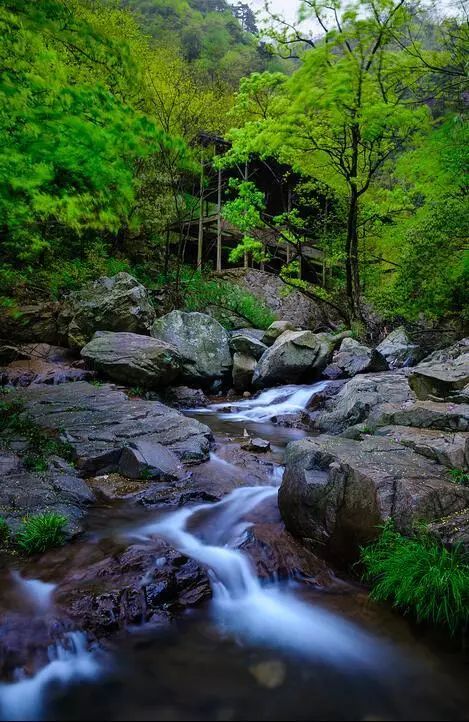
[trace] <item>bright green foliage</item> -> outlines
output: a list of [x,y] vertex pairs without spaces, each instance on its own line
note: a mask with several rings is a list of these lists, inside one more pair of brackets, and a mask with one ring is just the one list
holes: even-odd
[[[144,51],[147,47],[134,21],[124,13],[77,0],[50,0],[39,3],[25,0],[21,3],[6,3],[0,9],[2,75],[0,81],[0,283],[4,293],[19,293],[30,284],[35,271],[34,285],[45,294],[50,279],[53,295],[73,285],[73,278],[84,277],[80,264],[93,255],[100,237],[102,259],[107,257],[106,244],[119,234],[139,232],[143,218],[136,196],[142,187],[142,165],[145,160],[173,152],[181,163],[185,153],[184,144],[171,138],[149,117],[136,108],[137,101],[141,106],[142,71],[130,56],[130,49]],[[42,278],[38,266],[52,272]]]
[[453,481],[458,484],[464,486],[469,486],[469,472],[465,471],[461,469],[451,469],[451,476]]
[[10,536],[10,530],[8,525],[5,520],[1,517],[0,518],[0,548],[5,545],[8,541]]
[[53,548],[63,545],[66,538],[65,527],[67,523],[67,519],[62,515],[52,512],[47,512],[42,514],[28,517],[23,522],[21,530],[17,533],[17,542],[20,548],[28,554],[34,554],[43,553]]
[[383,528],[380,537],[376,542],[361,549],[361,560],[365,568],[365,579],[372,584],[372,597],[379,601],[391,601],[393,605],[416,616],[417,620],[446,626],[452,634],[465,627],[469,620],[469,558],[460,548],[447,549],[423,531],[412,538],[405,538],[395,530],[392,522],[388,522]]
[[58,456],[70,462],[73,460],[73,451],[70,445],[50,436],[47,432],[35,423],[32,417],[28,415],[21,401],[13,399],[0,401],[0,425],[1,443],[8,446],[10,440],[20,437],[26,440],[27,446],[22,455],[24,465],[27,469],[40,473],[47,472],[50,456]]
[[173,304],[180,307],[184,310],[204,312],[208,310],[227,328],[232,328],[234,320],[257,328],[266,329],[276,318],[275,314],[256,297],[238,286],[224,281],[204,278],[202,274],[185,268],[179,279],[178,286],[178,301]]

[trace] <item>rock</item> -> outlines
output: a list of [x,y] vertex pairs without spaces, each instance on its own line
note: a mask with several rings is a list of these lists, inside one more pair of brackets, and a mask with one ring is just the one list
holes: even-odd
[[152,440],[150,436],[136,442],[133,442],[123,449],[119,461],[119,473],[128,478],[133,479],[150,479],[160,481],[169,481],[178,477],[182,470],[182,466],[176,454],[166,447],[156,441]]
[[63,579],[55,596],[56,605],[64,609],[79,628],[98,637],[102,637],[136,624],[151,623],[155,615],[165,614],[169,617],[211,597],[211,591],[207,574],[197,563],[176,551],[160,539],[155,539],[143,546],[134,544],[122,551],[94,560],[87,558],[75,560],[68,575]]
[[82,357],[95,369],[103,373],[113,380],[129,385],[135,385],[150,388],[159,388],[170,384],[181,375],[183,362],[177,350],[161,340],[137,334],[127,333],[98,332],[94,337],[81,351]]
[[204,408],[211,404],[209,400],[201,389],[195,389],[185,386],[176,386],[178,387],[169,388],[165,394],[165,401],[176,408],[189,409],[200,408]]
[[136,442],[146,441],[167,447],[184,463],[200,462],[208,458],[212,436],[210,429],[196,420],[185,417],[177,411],[158,402],[134,398],[130,399],[122,392],[109,385],[105,384],[98,388],[84,381],[73,384],[45,387],[33,387],[12,392],[10,398],[20,398],[35,421],[44,428],[55,430],[60,429],[63,439],[70,444],[76,457],[76,467],[83,474],[89,476],[101,473],[118,472],[122,450]]
[[411,341],[404,327],[401,326],[390,333],[378,346],[376,350],[385,358],[388,364],[391,369],[407,367],[413,366],[421,360],[423,354],[422,349]]
[[310,331],[285,331],[263,355],[257,365],[253,378],[253,385],[257,388],[262,388],[281,383],[285,384],[307,382],[317,379],[330,360],[336,342],[333,337],[325,334],[314,334]]
[[328,328],[332,324],[336,327],[342,320],[338,313],[325,304],[316,302],[306,297],[301,291],[292,288],[286,284],[276,275],[255,269],[229,269],[215,276],[239,286],[260,299],[262,303],[272,310],[276,317],[288,321],[295,327],[310,329]]
[[319,430],[340,433],[348,427],[365,421],[373,410],[390,401],[397,406],[415,398],[409,386],[406,371],[391,372],[368,375],[358,375],[346,383],[336,396],[326,401],[324,410],[317,412],[313,419],[313,426]]
[[72,536],[81,531],[87,505],[94,501],[94,496],[88,486],[77,474],[73,467],[60,460],[52,458],[45,472],[37,473],[26,469],[18,456],[8,451],[0,451],[0,468],[2,473],[0,487],[0,516],[4,518],[12,530],[17,530],[25,516],[51,512],[62,514],[68,521],[67,528],[68,534]]
[[244,450],[257,453],[265,453],[270,451],[271,447],[270,442],[259,438],[252,438],[254,439],[249,439],[249,441],[241,447]]
[[244,331],[240,332],[236,332],[231,336],[230,347],[233,353],[237,353],[252,357],[257,361],[263,354],[267,350],[267,346],[254,336],[249,333],[249,331]]
[[352,338],[345,338],[342,342],[339,350],[333,355],[333,365],[341,369],[343,376],[352,377],[358,374],[376,372],[386,371],[388,367],[386,360],[379,352],[361,344]]
[[443,363],[459,358],[461,355],[469,353],[469,336],[468,338],[464,338],[448,347],[435,351],[428,356],[424,358],[420,365],[424,366]]
[[469,387],[469,352],[441,362],[427,361],[414,368],[409,377],[409,383],[418,399],[427,400],[459,401],[461,396],[464,392],[465,387]]
[[428,526],[428,531],[447,547],[451,548],[456,546],[461,547],[464,552],[469,553],[469,507],[462,511],[439,520],[433,523]]
[[225,330],[216,320],[205,314],[199,313],[187,313],[179,311],[174,311],[156,320],[152,327],[151,334],[153,338],[158,339],[172,345],[183,359],[183,379],[186,383],[206,385],[212,382],[223,379],[231,372],[232,364],[232,359],[229,346],[229,335]]
[[31,305],[21,306],[14,315],[8,313],[8,311],[3,311],[0,316],[0,335],[10,343],[23,343],[38,342],[52,344],[60,344],[60,334],[58,320],[60,305],[54,302],[47,302]]
[[448,404],[426,401],[416,401],[403,404],[383,404],[375,409],[369,414],[368,426],[373,429],[378,427],[391,425],[400,426],[411,426],[420,429],[433,429],[445,431],[460,432],[469,431],[469,404]]
[[386,426],[376,430],[377,435],[390,437],[420,454],[450,468],[456,468],[464,470],[469,470],[469,433],[416,428],[404,426]]
[[0,385],[7,385],[20,386],[24,387],[33,384],[60,384],[62,383],[90,379],[94,376],[93,372],[85,369],[75,368],[69,365],[53,363],[36,359],[28,360],[13,361],[7,366],[0,370]]
[[279,495],[279,506],[287,528],[295,535],[312,540],[341,560],[351,559],[356,555],[359,545],[375,538],[378,532],[378,526],[390,518],[394,519],[397,529],[407,535],[418,521],[430,522],[462,510],[469,504],[469,489],[452,483],[449,470],[419,455],[403,444],[387,438],[368,436],[361,442],[339,437],[324,435],[293,442],[286,449],[286,469]]
[[332,363],[327,365],[322,374],[323,378],[329,380],[334,381],[343,378],[343,369],[335,363]]
[[262,338],[262,342],[264,345],[269,347],[273,345],[276,340],[284,333],[287,331],[296,331],[295,326],[288,321],[281,320],[273,322],[265,332]]
[[71,348],[82,349],[97,331],[126,332],[140,334],[148,334],[155,317],[155,311],[150,302],[147,290],[132,276],[124,271],[110,278],[103,277],[71,294],[67,299],[59,319],[62,334]]
[[258,363],[255,358],[251,356],[236,352],[233,358],[233,386],[236,391],[241,392],[247,389],[251,388],[254,372]]

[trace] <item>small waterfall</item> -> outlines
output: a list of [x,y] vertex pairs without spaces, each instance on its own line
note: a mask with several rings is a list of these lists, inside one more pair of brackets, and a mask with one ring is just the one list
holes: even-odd
[[255,398],[241,401],[230,404],[215,404],[209,407],[209,411],[219,413],[228,408],[232,408],[233,412],[221,413],[221,418],[235,422],[239,421],[266,422],[276,416],[280,416],[294,414],[305,410],[308,404],[313,397],[324,390],[329,382],[325,381],[310,385],[299,386],[295,385],[289,385],[267,390]]
[[[277,495],[277,487],[246,487],[234,490],[218,504],[202,504],[190,509],[182,509],[155,523],[139,529],[139,535],[148,538],[155,535],[161,536],[182,553],[196,560],[209,570],[213,593],[212,609],[216,621],[220,627],[248,642],[260,643],[268,647],[287,649],[311,658],[319,658],[337,666],[364,665],[377,667],[384,648],[355,625],[319,607],[313,607],[299,600],[291,593],[276,586],[266,587],[261,585],[246,555],[235,547],[250,524],[245,519],[246,515],[263,501]],[[191,533],[187,526],[199,526],[203,531]],[[197,533],[203,536],[206,542],[199,540]]]
[[83,634],[75,632],[67,635],[63,641],[50,647],[48,651],[49,663],[32,676],[27,678],[21,670],[17,672],[17,681],[8,684],[0,683],[0,719],[11,720],[37,720],[42,718],[47,690],[52,683],[64,685],[74,682],[95,679],[99,671],[99,665],[93,654],[87,650],[86,638]]
[[37,613],[44,613],[48,611],[52,604],[52,597],[56,588],[56,584],[46,583],[38,579],[24,579],[19,572],[13,571],[11,575],[14,581],[25,600]]

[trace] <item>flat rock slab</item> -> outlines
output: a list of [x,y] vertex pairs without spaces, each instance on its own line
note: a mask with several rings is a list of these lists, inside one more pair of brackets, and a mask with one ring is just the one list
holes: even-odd
[[439,363],[424,363],[414,369],[409,378],[409,382],[417,397],[422,400],[433,399],[446,401],[459,400],[460,395],[469,384],[469,353],[465,353],[456,358]]
[[19,457],[10,451],[0,452],[0,517],[3,517],[13,531],[18,530],[25,516],[53,512],[65,516],[68,521],[67,532],[72,536],[81,530],[86,511],[85,507],[94,501],[94,495],[83,479],[79,477],[74,469],[60,460],[52,460],[46,472],[38,473],[25,469]]
[[422,429],[404,426],[386,426],[380,428],[375,432],[380,436],[387,436],[411,448],[418,453],[443,465],[453,468],[464,470],[469,469],[469,432],[455,432],[430,429]]
[[210,429],[196,420],[187,417],[159,402],[128,398],[123,392],[110,385],[95,386],[85,381],[52,387],[34,387],[13,392],[11,398],[19,397],[23,400],[29,413],[40,426],[61,432],[61,437],[72,446],[76,455],[77,467],[82,474],[91,476],[97,473],[109,473],[119,471],[123,449],[145,442],[145,455],[149,454],[149,445],[155,445],[150,467],[156,464],[156,453],[160,445],[170,451],[183,463],[193,463],[202,461],[208,458],[212,436]]
[[444,430],[456,432],[464,432],[469,431],[469,404],[458,404],[427,401],[418,401],[402,404],[382,404],[369,415],[369,426],[374,427],[393,425],[410,426],[421,429],[429,429]]
[[340,437],[324,435],[291,443],[287,448],[285,473],[279,496],[280,509],[287,527],[292,533],[325,546],[334,554],[346,559],[356,554],[358,546],[376,537],[379,525],[392,517],[402,533],[410,533],[415,523],[421,521],[430,522],[460,511],[469,505],[469,489],[452,482],[449,470],[416,453],[405,445],[388,438],[368,436],[362,442]]

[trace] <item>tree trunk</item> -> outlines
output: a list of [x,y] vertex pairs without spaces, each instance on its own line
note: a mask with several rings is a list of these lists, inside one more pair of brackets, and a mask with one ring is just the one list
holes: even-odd
[[360,296],[361,289],[360,286],[358,230],[358,192],[355,184],[352,184],[349,202],[347,229],[346,254],[346,284],[347,298],[350,308],[350,315],[352,319],[359,320],[363,320],[361,309]]

